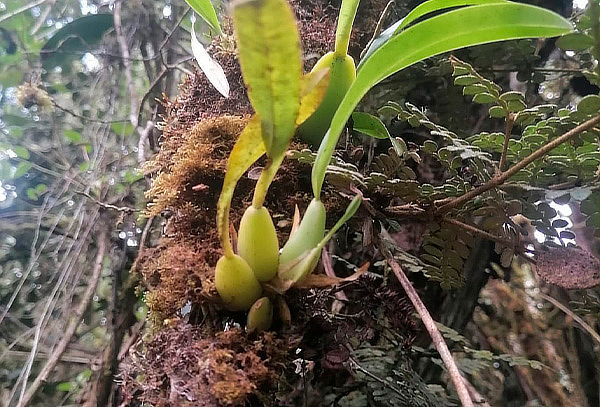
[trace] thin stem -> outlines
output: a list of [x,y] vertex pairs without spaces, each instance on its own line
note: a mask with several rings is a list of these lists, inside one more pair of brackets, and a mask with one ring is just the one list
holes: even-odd
[[391,6],[395,4],[395,0],[390,0],[387,4],[379,18],[379,19],[373,32],[373,36],[372,37],[363,50],[360,55],[361,60],[362,59],[372,44],[375,40],[380,34],[382,30],[383,25],[391,9]]
[[600,335],[588,324],[580,317],[572,311],[567,307],[554,298],[550,296],[543,293],[539,293],[540,297],[549,302],[559,309],[578,323],[599,345],[600,343]]
[[498,168],[501,173],[506,165],[507,153],[510,139],[515,120],[515,115],[512,113],[508,113],[506,120],[504,139],[503,147],[499,164]]
[[592,128],[600,122],[600,114],[581,124],[559,137],[548,143],[505,171],[500,173],[484,184],[454,199],[436,201],[438,208],[436,214],[443,214],[468,202],[474,198],[502,184],[508,179],[526,167],[534,161],[545,155],[555,148],[579,134]]
[[40,5],[47,1],[48,0],[38,0],[27,4],[9,13],[0,16],[0,22],[6,21],[7,20],[21,13]]
[[467,224],[455,219],[451,219],[445,218],[447,219],[443,219],[443,222],[454,225],[472,233],[480,236],[489,240],[497,242],[505,245],[511,247],[514,243],[507,239],[497,236],[471,225]]
[[338,19],[335,42],[335,54],[340,57],[344,57],[347,55],[353,23],[357,10],[359,4],[359,0],[342,0],[342,3]]
[[465,383],[466,381],[461,374],[446,344],[433,319],[399,264],[398,264],[387,250],[385,254],[388,262],[403,288],[406,292],[414,307],[421,319],[432,340],[434,346],[440,355],[443,362],[446,367],[451,380],[454,385],[461,403],[463,407],[474,407],[470,394]]
[[274,178],[284,158],[285,154],[282,154],[274,159],[271,158],[263,169],[260,176],[255,188],[252,202],[252,206],[257,209],[261,208],[264,203],[268,189]]

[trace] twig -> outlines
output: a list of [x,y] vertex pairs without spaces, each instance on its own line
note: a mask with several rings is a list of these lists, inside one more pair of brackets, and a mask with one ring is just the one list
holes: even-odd
[[552,304],[574,320],[600,345],[600,335],[588,324],[580,317],[567,307],[554,298],[550,296],[540,292],[539,296]]
[[108,209],[115,210],[121,212],[131,213],[136,212],[140,212],[140,210],[134,208],[122,206],[122,207],[117,206],[103,202],[92,196],[88,193],[83,191],[76,191],[74,192],[85,197],[91,200],[95,203],[103,208]]
[[108,233],[104,230],[102,230],[98,239],[98,248],[91,276],[85,291],[78,306],[72,314],[66,327],[63,335],[60,341],[22,399],[19,400],[17,407],[25,407],[29,405],[37,391],[47,379],[64,353],[82,319],[84,313],[88,307],[92,299],[102,272],[103,261],[107,250]]
[[506,122],[503,146],[501,156],[498,167],[499,172],[502,172],[505,166],[506,162],[509,143],[511,135],[515,120],[515,115],[509,112],[506,118]]
[[390,0],[386,5],[382,13],[381,14],[373,32],[373,36],[369,41],[362,52],[361,51],[360,58],[362,59],[372,44],[375,40],[381,33],[383,24],[388,15],[392,5],[395,3],[395,0]]
[[125,80],[129,95],[130,103],[130,121],[134,128],[137,129],[139,122],[138,117],[134,114],[137,112],[137,108],[136,104],[137,98],[133,81],[132,70],[132,66],[129,49],[126,38],[124,34],[122,26],[121,14],[122,2],[118,0],[115,4],[113,16],[115,31],[120,50],[123,60]]
[[437,328],[433,319],[400,266],[386,249],[383,249],[387,261],[412,303],[420,317],[432,340],[434,346],[440,355],[443,362],[447,369],[451,380],[454,385],[461,403],[463,407],[474,407],[474,405],[464,379],[459,370],[441,334]]
[[480,236],[489,240],[497,242],[511,247],[514,246],[514,243],[507,239],[497,236],[471,225],[465,223],[455,219],[445,218],[444,217],[443,222],[451,224],[461,228],[472,233]]
[[60,105],[51,97],[51,102],[54,107],[68,114],[81,119],[84,121],[105,124],[120,123],[129,122],[129,119],[120,119],[108,120],[98,119],[86,116],[79,114],[72,110],[67,108]]
[[42,4],[48,0],[37,0],[23,6],[13,11],[2,16],[0,16],[0,22],[2,22],[16,16],[17,15]]
[[537,159],[540,158],[558,146],[579,134],[593,127],[600,122],[600,114],[581,124],[545,145],[505,171],[500,173],[484,184],[456,198],[439,200],[434,203],[438,206],[436,213],[443,214],[453,209],[461,206],[476,197],[502,184],[508,179],[530,164]]
[[145,161],[145,144],[148,139],[150,134],[155,126],[153,121],[147,121],[146,125],[143,130],[140,131],[140,136],[138,142],[138,152],[137,157],[140,164]]

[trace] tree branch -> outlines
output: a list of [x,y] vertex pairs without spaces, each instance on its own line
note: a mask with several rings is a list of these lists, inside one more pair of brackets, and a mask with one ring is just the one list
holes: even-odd
[[474,405],[467,387],[465,384],[466,381],[461,374],[441,334],[436,326],[434,321],[412,285],[403,271],[401,267],[386,249],[384,253],[388,263],[408,296],[420,317],[432,340],[434,346],[440,355],[443,362],[447,369],[451,380],[454,385],[461,403],[465,407],[474,407]]
[[600,122],[600,114],[581,124],[559,137],[548,143],[505,171],[500,173],[484,184],[456,198],[439,200],[434,203],[438,206],[436,214],[443,214],[468,202],[474,198],[502,184],[508,179],[526,167],[534,161],[545,155],[555,148],[579,134],[592,128]]

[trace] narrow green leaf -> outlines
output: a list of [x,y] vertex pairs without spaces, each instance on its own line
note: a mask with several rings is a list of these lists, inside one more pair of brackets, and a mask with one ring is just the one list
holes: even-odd
[[334,117],[329,130],[320,146],[312,173],[313,192],[319,197],[326,170],[340,135],[348,119],[363,96],[377,83],[402,69],[426,58],[463,47],[510,39],[557,36],[572,31],[572,25],[565,19],[550,11],[530,5],[511,3],[494,3],[463,8],[445,13],[421,22],[399,33],[382,45],[365,60],[358,72],[356,80],[348,91]]
[[355,112],[352,114],[353,124],[353,129],[359,132],[372,137],[379,139],[386,139],[390,137],[390,135],[387,129],[380,119],[370,114],[362,112]]
[[262,156],[265,152],[265,148],[261,136],[261,130],[260,121],[257,116],[253,116],[248,123],[240,135],[229,156],[225,178],[219,199],[217,205],[217,227],[222,246],[227,256],[228,252],[233,253],[229,236],[229,211],[235,187],[238,181],[256,160]]
[[222,32],[216,12],[210,0],[185,0],[192,9],[212,28],[219,34],[223,33]]
[[410,24],[428,14],[438,11],[455,7],[475,5],[479,4],[496,3],[506,1],[504,0],[431,0],[423,3],[414,8],[407,16],[397,22],[382,32],[380,36],[373,41],[364,56],[363,60],[367,58],[378,48],[386,42],[393,36],[397,34]]
[[333,236],[356,212],[359,208],[362,202],[363,198],[362,194],[359,194],[355,196],[346,209],[345,213],[342,216],[336,223],[328,232],[317,246],[317,249],[322,249],[329,241]]
[[394,32],[397,33],[414,21],[426,15],[437,11],[457,7],[485,4],[498,3],[506,3],[506,0],[431,0],[423,3],[414,8],[401,22]]
[[295,130],[300,101],[301,89],[302,64],[299,35],[293,11],[285,0],[242,0],[235,3],[233,10],[233,18],[236,30],[240,64],[245,82],[248,88],[248,96],[261,122],[263,139],[268,155],[272,157],[282,154],[286,149]]

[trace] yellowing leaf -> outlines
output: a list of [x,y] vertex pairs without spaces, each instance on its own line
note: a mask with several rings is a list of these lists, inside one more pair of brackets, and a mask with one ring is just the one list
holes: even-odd
[[227,169],[223,185],[217,206],[217,226],[221,243],[226,255],[234,254],[229,235],[229,211],[236,184],[253,163],[265,153],[265,148],[261,136],[261,129],[259,116],[255,115],[250,120],[240,135],[230,154],[227,165]]
[[299,36],[293,11],[285,0],[241,0],[234,3],[233,14],[239,53],[239,58],[244,80],[248,88],[248,96],[256,112],[261,117],[262,136],[268,155],[272,157],[280,155],[285,151],[294,132],[300,102],[302,65]]
[[311,72],[303,77],[303,90],[296,124],[299,125],[307,119],[317,110],[326,94],[330,78],[329,69],[323,69],[315,72]]

